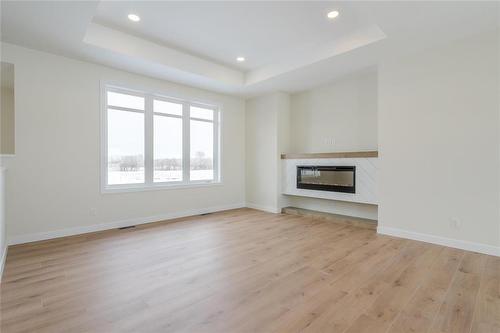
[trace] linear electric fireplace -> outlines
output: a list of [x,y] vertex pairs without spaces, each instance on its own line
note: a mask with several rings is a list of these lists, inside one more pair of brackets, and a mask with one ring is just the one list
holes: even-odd
[[304,189],[318,190],[351,193],[355,193],[355,174],[356,166],[297,166],[297,188]]

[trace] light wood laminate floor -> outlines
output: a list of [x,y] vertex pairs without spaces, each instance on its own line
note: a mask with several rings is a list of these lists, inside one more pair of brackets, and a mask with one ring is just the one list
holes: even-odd
[[328,221],[299,216],[270,214],[249,209],[240,209],[178,220],[174,223],[156,223],[125,230],[115,230],[10,247],[1,288],[1,332],[314,332],[500,332],[500,258],[419,242],[377,235],[375,231],[337,224]]

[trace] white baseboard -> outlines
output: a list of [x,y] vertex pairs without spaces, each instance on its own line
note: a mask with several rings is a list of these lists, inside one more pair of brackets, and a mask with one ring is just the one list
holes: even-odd
[[5,262],[7,254],[8,247],[6,245],[3,250],[3,253],[1,258],[0,259],[0,282],[1,282],[3,274],[4,266],[5,266]]
[[500,247],[490,245],[471,242],[467,241],[448,238],[404,230],[402,229],[378,226],[377,233],[387,235],[420,241],[454,248],[486,254],[496,256],[500,256]]
[[106,230],[149,223],[184,217],[216,212],[221,211],[246,207],[244,203],[236,204],[196,209],[153,216],[123,220],[114,222],[78,227],[57,230],[53,231],[29,234],[21,235],[10,237],[7,242],[8,245],[13,245],[51,239],[82,234],[93,232]]
[[281,213],[281,210],[275,207],[271,206],[260,205],[258,204],[246,202],[246,207],[250,208],[267,212],[272,213]]

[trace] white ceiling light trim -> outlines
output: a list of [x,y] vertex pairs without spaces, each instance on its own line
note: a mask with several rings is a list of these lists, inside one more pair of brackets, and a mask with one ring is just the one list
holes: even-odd
[[132,13],[128,15],[128,19],[131,21],[135,22],[139,22],[141,19],[138,15],[134,14],[133,15]]
[[244,62],[246,60],[245,57],[240,56],[236,58],[236,61],[239,62]]
[[337,10],[333,11],[332,11],[327,14],[327,16],[329,19],[333,19],[339,16],[339,11],[335,11]]

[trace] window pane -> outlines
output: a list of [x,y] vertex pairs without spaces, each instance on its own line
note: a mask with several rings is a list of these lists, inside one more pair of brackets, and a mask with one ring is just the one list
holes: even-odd
[[182,181],[182,119],[165,116],[154,115],[154,182]]
[[158,100],[154,100],[154,112],[162,113],[167,114],[182,116],[182,104],[175,103]]
[[190,109],[190,117],[192,118],[196,118],[209,120],[213,120],[213,116],[214,112],[212,109],[209,109],[191,106]]
[[144,183],[144,114],[137,112],[130,112],[108,109],[108,185],[119,184],[123,184]]
[[209,122],[190,120],[190,180],[210,180],[214,179],[213,166],[213,123]]
[[133,109],[144,110],[144,97],[142,97],[131,95],[119,93],[108,91],[107,94],[107,100],[108,106],[115,106],[129,108]]

